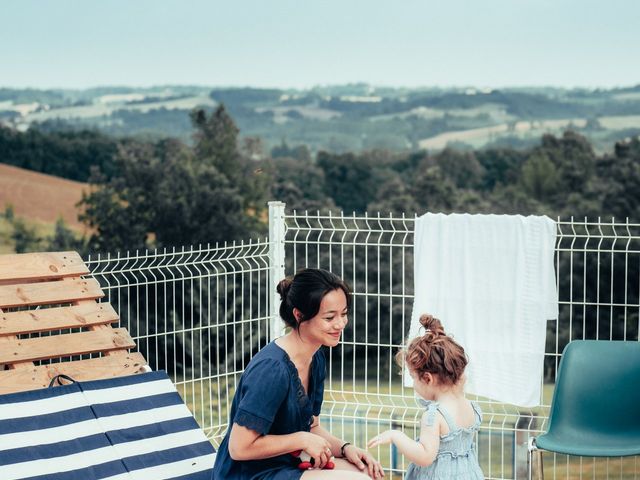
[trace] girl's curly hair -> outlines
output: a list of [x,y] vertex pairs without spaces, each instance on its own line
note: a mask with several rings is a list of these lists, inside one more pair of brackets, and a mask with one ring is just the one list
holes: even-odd
[[464,348],[447,335],[440,320],[427,313],[420,316],[420,323],[425,329],[424,335],[411,340],[407,347],[396,354],[396,362],[401,366],[405,365],[413,372],[422,378],[425,373],[430,373],[437,376],[439,381],[447,385],[454,385],[458,383],[462,376],[468,362]]

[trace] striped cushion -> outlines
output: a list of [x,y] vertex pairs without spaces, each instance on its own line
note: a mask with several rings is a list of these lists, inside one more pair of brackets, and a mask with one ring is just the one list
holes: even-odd
[[111,480],[176,479],[211,480],[214,457],[213,447],[195,421],[170,380],[163,371],[149,373],[0,396],[0,480],[30,479],[35,480],[74,480],[107,479]]

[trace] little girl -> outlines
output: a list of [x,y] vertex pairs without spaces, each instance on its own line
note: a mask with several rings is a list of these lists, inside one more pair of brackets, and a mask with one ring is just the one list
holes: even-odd
[[371,439],[368,444],[369,448],[392,443],[411,461],[404,480],[452,479],[461,480],[484,479],[474,448],[474,437],[482,420],[479,405],[464,398],[464,371],[467,364],[467,359],[463,348],[446,334],[439,320],[430,315],[421,315],[420,322],[426,330],[424,335],[412,340],[405,351],[400,351],[395,358],[401,366],[406,365],[414,381],[414,389],[421,398],[419,402],[426,407],[421,420],[419,441],[414,441],[399,430],[388,430]]

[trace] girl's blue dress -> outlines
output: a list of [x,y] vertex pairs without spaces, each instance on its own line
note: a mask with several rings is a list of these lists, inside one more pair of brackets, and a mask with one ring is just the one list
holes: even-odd
[[228,449],[229,436],[233,422],[251,429],[262,435],[282,435],[302,431],[309,431],[314,417],[320,414],[323,397],[325,373],[325,356],[320,350],[314,354],[310,370],[308,394],[304,390],[296,368],[286,352],[272,341],[255,355],[242,375],[232,403],[230,417],[231,423],[217,453],[213,475],[213,480],[298,480],[304,471],[297,469],[296,458],[288,454],[266,459],[245,461],[235,461],[230,457]]
[[479,405],[475,402],[471,402],[476,418],[475,424],[467,428],[457,426],[450,414],[436,402],[428,402],[420,399],[420,403],[426,406],[426,413],[423,419],[426,425],[434,425],[437,410],[441,413],[447,423],[450,432],[441,436],[439,449],[436,459],[430,466],[422,467],[410,463],[405,476],[405,480],[444,480],[448,479],[465,480],[484,480],[484,476],[478,462],[474,441],[475,435],[479,428],[482,421],[482,415]]

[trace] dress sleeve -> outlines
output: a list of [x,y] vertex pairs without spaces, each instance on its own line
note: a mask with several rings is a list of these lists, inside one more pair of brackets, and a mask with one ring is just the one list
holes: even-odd
[[314,374],[316,376],[314,398],[312,414],[317,417],[320,413],[323,400],[324,388],[324,383],[326,375],[326,362],[324,354],[321,350],[316,353],[316,366]]
[[434,401],[423,401],[425,403],[419,402],[426,406],[426,408],[422,416],[421,421],[422,425],[430,427],[434,425],[435,423],[437,411],[438,411],[439,403]]
[[287,373],[282,364],[272,359],[265,359],[246,372],[241,390],[237,393],[241,396],[233,422],[255,431],[261,435],[265,435],[269,432],[279,408],[285,400],[288,393],[290,381]]

